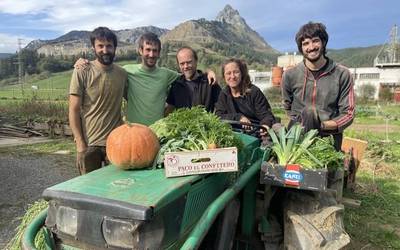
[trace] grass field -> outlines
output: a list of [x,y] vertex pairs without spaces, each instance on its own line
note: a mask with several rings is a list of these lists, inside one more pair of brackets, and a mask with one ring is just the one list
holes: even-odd
[[[19,84],[0,87],[0,100],[11,100],[30,99],[34,97],[38,99],[49,100],[66,100],[68,96],[69,85],[72,73],[72,70],[56,73],[51,73],[39,75],[34,75],[26,78],[26,83],[21,85]],[[121,61],[116,64],[123,65],[128,64],[134,62],[128,61]]]
[[[346,135],[354,138],[362,139],[368,141],[368,146],[365,156],[357,173],[356,186],[354,192],[346,192],[344,196],[361,201],[361,206],[357,208],[346,207],[345,212],[345,221],[346,231],[350,234],[352,241],[349,249],[400,249],[400,230],[397,225],[400,225],[400,132],[399,127],[393,129],[387,137],[385,130],[385,125],[378,118],[376,123],[371,123],[371,120],[360,119],[356,118],[355,124],[345,132]],[[399,110],[393,110],[394,114],[399,113]],[[360,129],[359,125],[367,126]]]

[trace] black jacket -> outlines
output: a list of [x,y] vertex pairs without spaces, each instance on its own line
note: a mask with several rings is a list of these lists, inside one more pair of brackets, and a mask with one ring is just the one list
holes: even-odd
[[184,75],[178,78],[172,85],[168,96],[166,102],[176,108],[190,108],[193,106],[204,106],[208,112],[213,112],[215,104],[218,98],[219,94],[221,90],[220,86],[217,84],[210,85],[207,78],[207,74],[203,73],[198,69],[198,77],[193,80],[195,86],[192,94]]
[[225,87],[219,96],[218,100],[216,104],[215,112],[221,119],[240,121],[241,116],[245,116],[254,123],[257,123],[261,125],[266,125],[270,127],[276,122],[274,115],[272,114],[271,107],[266,98],[259,88],[254,85],[251,85],[250,92],[243,96],[237,97],[233,97],[230,90],[229,86]]

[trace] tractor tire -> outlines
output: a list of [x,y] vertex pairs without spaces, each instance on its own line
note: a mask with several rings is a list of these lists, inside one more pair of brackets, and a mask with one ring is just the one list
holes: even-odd
[[303,249],[311,250],[315,249],[332,250],[341,249],[350,243],[350,236],[345,232],[343,222],[343,215],[344,209],[343,205],[337,203],[335,199],[331,193],[323,193],[299,191],[295,190],[290,190],[287,194],[284,205],[284,243],[285,249]]

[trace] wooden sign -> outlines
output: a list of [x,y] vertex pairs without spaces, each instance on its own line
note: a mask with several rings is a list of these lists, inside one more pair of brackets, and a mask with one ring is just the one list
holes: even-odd
[[238,171],[238,166],[237,147],[232,147],[230,148],[223,148],[207,150],[198,151],[182,152],[170,152],[165,154],[164,164],[166,177],[170,177],[191,175],[211,173],[224,172],[233,172]]

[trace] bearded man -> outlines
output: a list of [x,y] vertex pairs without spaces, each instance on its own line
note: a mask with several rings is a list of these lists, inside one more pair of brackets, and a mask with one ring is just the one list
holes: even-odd
[[90,38],[91,44],[96,57],[95,61],[90,61],[88,65],[85,69],[74,69],[70,84],[69,97],[69,122],[73,133],[77,151],[77,158],[76,165],[81,175],[97,169],[107,164],[105,145],[106,145],[106,138],[113,129],[122,124],[121,111],[121,105],[127,83],[127,72],[113,62],[117,45],[117,37],[112,31],[105,27],[98,27],[91,33]]
[[304,60],[296,66],[285,71],[282,81],[282,88],[283,104],[289,118],[289,127],[296,122],[302,123],[306,130],[313,129],[318,129],[321,136],[326,136],[333,135],[335,142],[335,146],[336,150],[340,150],[343,136],[343,132],[353,121],[355,108],[353,80],[351,74],[347,68],[341,65],[336,63],[326,56],[326,48],[328,40],[328,34],[325,26],[321,23],[317,23],[309,22],[301,27],[296,35],[295,39],[300,53],[303,54]]

